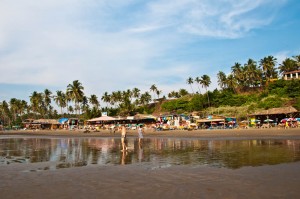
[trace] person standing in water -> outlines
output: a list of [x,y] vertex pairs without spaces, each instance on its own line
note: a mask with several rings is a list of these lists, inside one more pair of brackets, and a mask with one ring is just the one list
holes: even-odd
[[138,128],[138,134],[139,144],[140,144],[143,138],[143,129],[142,125],[139,125]]
[[126,129],[124,125],[122,125],[121,130],[121,136],[122,150],[120,151],[126,151],[127,149],[126,142],[125,144],[126,140]]

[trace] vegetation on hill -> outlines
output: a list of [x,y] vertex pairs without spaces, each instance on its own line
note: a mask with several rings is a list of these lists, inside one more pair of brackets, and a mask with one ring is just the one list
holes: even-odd
[[[165,96],[161,97],[162,92],[154,83],[148,91],[141,93],[140,89],[136,88],[121,91],[105,92],[101,98],[102,104],[97,95],[86,96],[84,93],[84,88],[80,81],[76,80],[67,86],[66,92],[58,91],[54,93],[47,89],[42,92],[38,92],[34,91],[29,98],[29,104],[27,101],[14,98],[7,102],[5,101],[0,102],[0,119],[5,126],[18,125],[23,120],[27,118],[49,118],[72,117],[78,117],[82,119],[88,119],[100,116],[102,112],[108,112],[110,116],[122,115],[120,116],[132,115],[139,113],[155,114],[166,113],[185,113],[189,114],[196,111],[202,116],[206,116],[209,114],[219,114],[231,116],[235,116],[241,119],[258,109],[266,109],[284,106],[291,105],[300,110],[300,80],[291,80],[287,81],[279,78],[277,78],[286,72],[296,70],[300,70],[300,55],[288,58],[277,66],[277,60],[272,56],[265,57],[258,62],[250,59],[243,65],[239,63],[235,63],[231,68],[231,73],[227,75],[220,70],[217,75],[220,88],[209,92],[208,88],[211,83],[210,77],[206,75],[194,78],[188,77],[186,82],[193,92],[189,93],[185,88],[180,88],[169,93],[167,99]],[[58,106],[60,113],[53,106],[53,102]],[[200,87],[204,88],[206,93],[201,93]],[[197,88],[195,93],[193,87],[196,83]]]

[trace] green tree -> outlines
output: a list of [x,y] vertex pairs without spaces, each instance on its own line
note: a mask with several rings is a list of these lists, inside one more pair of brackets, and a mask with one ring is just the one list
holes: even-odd
[[81,83],[78,80],[74,80],[73,83],[68,85],[67,87],[67,91],[68,95],[73,102],[74,100],[75,106],[76,112],[79,106],[79,103],[82,102],[84,95],[84,91],[83,93],[84,88]]
[[202,76],[201,77],[201,83],[202,87],[204,87],[206,91],[208,100],[208,104],[210,107],[210,103],[209,96],[207,89],[211,83],[210,77],[208,75],[204,75]]
[[278,75],[276,69],[275,70],[276,61],[277,59],[272,56],[267,56],[269,57],[263,57],[265,58],[261,59],[259,63],[264,75],[265,80],[266,78],[266,82],[267,86],[271,78],[277,78]]
[[192,86],[192,85],[194,82],[192,77],[189,77],[186,82],[188,83],[186,84],[189,84],[191,88],[193,95],[194,93]]
[[97,96],[93,94],[94,95],[91,95],[89,99],[88,99],[90,103],[91,103],[94,108],[98,110],[100,105],[99,100],[98,102],[98,97]]
[[[158,90],[155,84],[153,84],[152,86],[151,84],[150,91],[153,91],[151,92],[156,93],[157,89]],[[154,99],[154,98],[153,97],[153,99]]]
[[293,71],[298,69],[297,63],[294,59],[288,58],[287,58],[279,65],[278,69],[279,67],[279,72],[282,74],[286,72],[288,72]]
[[227,84],[226,83],[227,79],[225,78],[227,78],[225,73],[221,71],[219,71],[217,75],[218,80],[218,84],[222,90],[223,89],[226,88]]
[[54,96],[54,100],[56,104],[60,107],[61,111],[61,114],[63,114],[63,108],[67,107],[67,104],[66,99],[67,101],[66,96],[66,94],[62,91],[56,91],[56,95]]

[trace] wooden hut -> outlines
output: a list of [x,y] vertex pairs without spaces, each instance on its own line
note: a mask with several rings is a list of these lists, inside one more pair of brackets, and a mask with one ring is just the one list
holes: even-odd
[[294,118],[300,115],[298,110],[291,106],[287,106],[287,107],[274,108],[266,110],[262,110],[249,115],[250,117],[254,117],[262,122],[265,120],[270,119],[274,120],[275,123],[277,123],[281,120],[288,117]]
[[30,128],[35,129],[49,129],[53,130],[54,129],[58,129],[61,124],[57,121],[59,120],[53,119],[37,119],[39,120],[35,120],[31,123]]

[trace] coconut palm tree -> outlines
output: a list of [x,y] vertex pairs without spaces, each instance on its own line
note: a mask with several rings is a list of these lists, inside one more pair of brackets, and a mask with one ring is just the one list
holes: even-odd
[[265,79],[266,77],[266,84],[268,84],[268,82],[269,82],[271,78],[277,78],[276,72],[277,73],[275,69],[276,61],[277,59],[272,56],[267,56],[269,57],[264,57],[264,58],[260,60],[259,65],[263,72],[264,76]]
[[157,90],[156,93],[159,100],[159,95],[163,92],[161,90]]
[[54,100],[56,104],[60,107],[61,111],[61,115],[63,112],[63,108],[67,107],[66,94],[64,92],[60,91],[56,91],[56,96],[54,96]]
[[140,89],[136,88],[133,88],[132,90],[132,94],[134,98],[139,98],[140,96]]
[[73,114],[74,113],[74,109],[73,106],[69,106],[68,108],[68,112],[72,113]]
[[282,74],[286,72],[288,72],[293,71],[298,69],[297,63],[294,59],[288,58],[287,58],[279,65],[278,69],[279,67],[279,72]]
[[236,79],[233,74],[229,74],[227,78],[226,79],[226,85],[227,85],[229,89],[231,89],[235,92],[236,92],[236,88],[238,84]]
[[185,96],[189,94],[187,90],[185,89],[179,89],[179,92],[178,93],[180,97],[181,97]]
[[293,56],[293,58],[296,62],[297,68],[297,70],[300,70],[300,55],[295,55],[297,56]]
[[89,102],[93,105],[94,109],[95,107],[98,111],[100,104],[98,100],[98,97],[95,95],[91,95],[89,99],[88,98]]
[[140,99],[141,104],[146,105],[147,103],[148,105],[151,100],[151,94],[150,96],[149,92],[144,92],[146,93],[141,94]]
[[232,73],[236,80],[237,80],[238,84],[243,85],[244,85],[244,83],[245,79],[244,70],[240,63],[237,62],[234,64],[235,65],[231,67]]
[[262,78],[262,74],[261,70],[258,69],[257,66],[256,62],[252,59],[248,59],[247,63],[244,66],[244,73],[246,77],[246,81],[245,81],[247,86],[250,87],[256,86],[260,84],[261,85]]
[[9,104],[4,100],[0,105],[1,105],[0,109],[1,109],[2,118],[4,125],[6,124],[10,126],[11,124],[11,117],[12,117],[11,113],[9,109]]
[[[150,87],[150,91],[153,91],[151,92],[156,93],[157,89],[158,90],[155,84],[154,84]],[[154,97],[153,98],[154,100]]]
[[16,121],[17,113],[17,107],[18,109],[17,104],[17,99],[15,98],[11,98],[9,103],[10,109],[11,114],[12,112],[13,120]]
[[206,90],[207,95],[208,99],[208,104],[210,107],[210,102],[207,88],[208,88],[211,83],[210,77],[208,75],[205,75],[201,76],[201,82],[202,88],[203,86]]
[[194,81],[192,77],[189,77],[186,82],[188,83],[186,84],[189,84],[191,88],[193,95],[194,93],[192,86],[192,83],[193,85]]
[[30,97],[30,101],[31,105],[32,108],[34,113],[36,114],[38,113],[44,117],[45,112],[46,108],[45,103],[44,105],[43,94],[41,93],[37,93],[39,92],[34,91]]
[[47,113],[50,109],[51,101],[51,96],[52,92],[48,89],[45,89],[43,94],[44,102],[46,110]]
[[84,95],[83,91],[84,89],[84,88],[81,83],[77,80],[74,80],[72,84],[69,84],[67,87],[67,92],[69,97],[70,95],[71,100],[74,101],[75,105],[75,106],[76,112],[78,107],[79,107],[79,103],[82,102]]
[[218,80],[218,84],[222,90],[223,89],[226,88],[226,74],[224,72],[220,71],[219,71],[217,75]]
[[110,100],[111,96],[107,93],[109,92],[105,92],[101,98],[101,100],[107,104],[106,106],[108,107],[108,103],[110,103]]
[[201,78],[200,77],[196,77],[195,79],[195,83],[196,81],[197,83],[198,90],[200,95],[201,93],[201,89],[200,91],[199,85],[201,85]]

